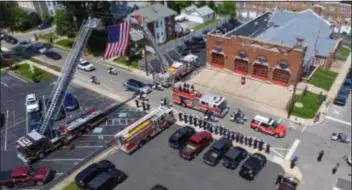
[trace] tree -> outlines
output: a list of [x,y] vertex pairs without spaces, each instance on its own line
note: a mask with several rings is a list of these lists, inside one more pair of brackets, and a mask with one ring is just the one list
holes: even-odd
[[28,29],[32,27],[31,22],[30,22],[28,13],[24,10],[18,6],[11,6],[10,9],[10,14],[12,18],[13,20],[14,18],[14,24],[13,29],[23,31]]
[[207,4],[208,7],[215,11],[216,11],[216,6],[214,2],[215,1],[208,1]]
[[174,10],[179,13],[181,12],[181,10],[191,5],[192,3],[192,1],[169,1],[168,3],[168,7]]
[[35,26],[40,24],[42,21],[40,17],[37,13],[33,12],[32,11],[29,15],[29,20],[31,24]]
[[55,16],[56,32],[59,35],[67,35],[73,32],[74,32],[74,26],[72,18],[68,12],[66,10],[60,9],[59,11],[58,9]]
[[205,1],[199,1],[196,3],[198,7],[202,7],[206,5],[208,3]]
[[218,5],[217,10],[217,14],[222,15],[229,15],[233,18],[236,17],[236,11],[235,2],[230,1],[226,1],[222,3],[223,4]]
[[47,13],[45,13],[45,15],[44,13],[42,17],[43,21],[49,21],[49,22],[53,21],[53,17],[52,17]]

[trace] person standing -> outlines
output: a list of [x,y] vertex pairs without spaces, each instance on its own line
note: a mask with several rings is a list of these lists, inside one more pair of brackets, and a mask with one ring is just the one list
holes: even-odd
[[275,184],[277,185],[278,184],[282,181],[283,175],[283,174],[284,173],[280,172],[277,177]]
[[324,155],[324,151],[322,150],[321,150],[318,155],[317,160],[318,162],[322,162],[321,161]]

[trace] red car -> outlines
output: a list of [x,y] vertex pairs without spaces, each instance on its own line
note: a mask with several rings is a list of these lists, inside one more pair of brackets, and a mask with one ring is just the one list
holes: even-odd
[[250,124],[250,127],[256,131],[260,131],[274,136],[277,138],[281,138],[285,136],[286,134],[286,126],[283,125],[279,123],[275,120],[271,118],[267,118],[262,116],[256,115],[252,120]]
[[212,135],[210,132],[206,131],[202,131],[202,132],[197,133],[192,136],[191,137],[187,142],[186,145],[179,149],[179,155],[183,158],[189,160],[190,160],[194,159],[197,155],[198,154],[213,141]]

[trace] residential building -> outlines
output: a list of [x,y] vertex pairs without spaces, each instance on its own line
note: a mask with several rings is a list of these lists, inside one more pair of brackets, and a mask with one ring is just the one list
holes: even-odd
[[56,1],[51,1],[47,0],[45,1],[17,1],[17,2],[20,7],[29,11],[33,11],[37,13],[38,13],[42,18],[44,14],[48,14],[51,16],[55,16],[56,14],[56,10],[64,7]]
[[231,31],[224,35],[220,36],[213,34],[208,34],[207,39],[207,63],[212,66],[225,69],[232,71],[236,74],[250,78],[284,86],[289,86],[302,79],[303,76],[308,76],[316,66],[321,66],[327,68],[331,66],[333,60],[337,49],[341,43],[342,39],[332,39],[333,30],[330,24],[310,9],[303,11],[297,12],[277,10],[273,13],[267,12]]
[[342,33],[351,34],[351,4],[342,3],[337,1],[333,2],[321,1],[280,1],[282,2],[276,1],[240,1],[235,3],[238,11],[239,19],[246,20],[254,19],[256,17],[268,11],[274,12],[276,8],[283,10],[290,10],[295,12],[299,12],[307,9],[311,9],[315,11],[319,15],[326,20],[328,20],[334,27],[334,33]]
[[203,23],[214,19],[214,11],[207,6],[205,6],[198,8],[197,6],[193,5],[191,5],[182,10],[180,16],[184,18],[189,21],[196,23],[202,24]]
[[[162,43],[172,39],[175,37],[175,22],[174,17],[177,13],[173,10],[166,7],[159,3],[154,3],[154,4],[141,8],[132,12],[126,19],[131,19],[132,25],[131,36],[132,40],[140,40],[140,36],[144,36],[140,30],[140,26],[137,21],[133,18],[131,16],[136,14],[140,15],[144,18],[144,22],[153,35],[157,43]],[[138,33],[140,35],[134,35]]]

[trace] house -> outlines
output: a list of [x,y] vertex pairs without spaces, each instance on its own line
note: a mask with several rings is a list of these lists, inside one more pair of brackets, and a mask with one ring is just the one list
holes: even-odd
[[181,14],[178,16],[192,22],[201,24],[214,19],[214,11],[207,6],[205,6],[198,8],[194,5],[191,5],[191,6],[184,8],[186,9],[181,10]]
[[313,11],[309,9],[300,12],[282,11],[277,9],[274,13],[268,12],[244,24],[223,36],[219,36],[214,34],[208,34],[207,41],[207,62],[212,66],[230,70],[239,75],[283,86],[289,86],[300,80],[304,76],[308,76],[315,67],[320,66],[327,68],[331,66],[335,54],[337,49],[341,43],[341,39],[336,40],[332,38],[333,29],[330,23],[326,21]]
[[20,7],[27,10],[36,12],[37,13],[42,17],[44,16],[42,15],[48,14],[53,17],[54,16],[56,15],[56,10],[58,9],[62,9],[63,7],[59,2],[55,1],[52,1],[47,0],[43,1],[17,1],[17,2],[19,6]]
[[154,37],[157,44],[163,43],[174,38],[176,34],[175,33],[175,24],[174,17],[177,13],[174,10],[170,9],[159,3],[156,3],[151,5],[141,8],[132,12],[125,20],[130,19],[132,23],[131,26],[131,39],[135,41],[141,40],[143,38],[143,34],[141,30],[140,31],[140,27],[139,22],[130,16],[136,15],[140,15],[144,18],[144,22]]

